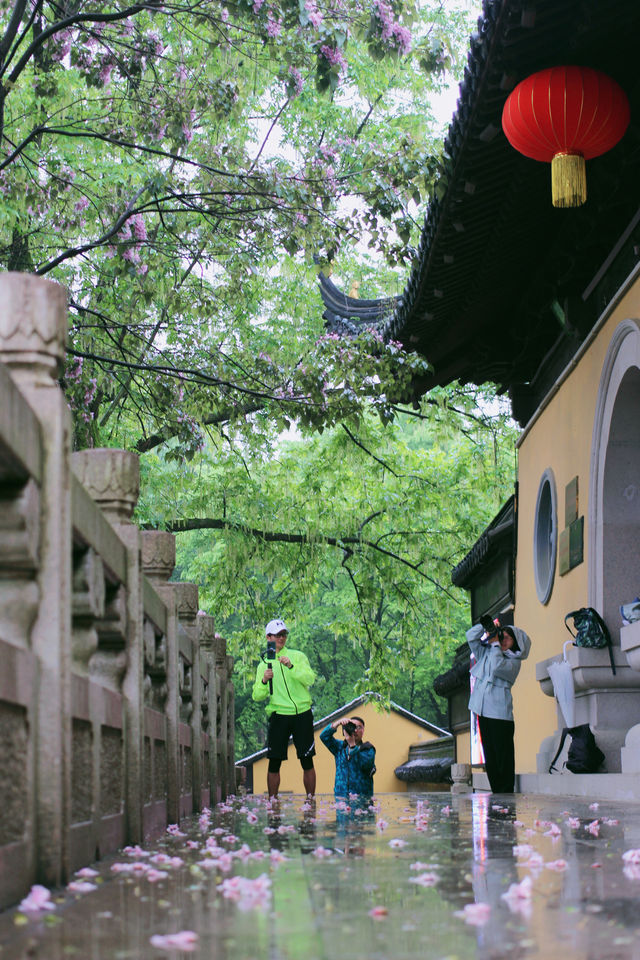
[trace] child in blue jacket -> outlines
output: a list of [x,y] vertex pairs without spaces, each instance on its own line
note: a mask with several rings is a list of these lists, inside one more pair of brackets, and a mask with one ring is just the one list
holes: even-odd
[[[336,797],[347,798],[354,793],[368,799],[373,795],[373,774],[375,770],[375,747],[369,742],[363,742],[364,722],[361,717],[345,717],[327,725],[320,734],[321,741],[334,755],[336,766],[334,790]],[[341,742],[335,738],[335,731],[341,724],[345,738]]]

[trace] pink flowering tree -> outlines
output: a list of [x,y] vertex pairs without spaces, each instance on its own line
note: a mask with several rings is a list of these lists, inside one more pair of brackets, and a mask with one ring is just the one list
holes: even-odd
[[[441,4],[390,6],[378,0],[238,0],[234,4],[208,0],[199,5],[82,0],[68,7],[45,0],[14,0],[0,5],[0,263],[5,269],[30,271],[63,282],[70,290],[71,350],[63,384],[74,414],[78,446],[117,442],[144,451],[160,446],[171,456],[193,455],[218,429],[245,429],[246,416],[259,411],[279,430],[284,418],[313,427],[367,404],[368,387],[381,380],[385,348],[354,347],[369,370],[349,404],[339,397],[337,366],[331,390],[317,387],[329,346],[316,347],[322,332],[322,311],[315,289],[316,259],[362,273],[357,265],[362,238],[393,267],[407,261],[420,223],[420,208],[438,171],[439,133],[428,121],[428,96],[441,85],[446,70],[459,68],[470,23],[460,14],[446,17]],[[399,281],[382,271],[373,294]],[[427,67],[425,58],[435,44],[440,54]],[[277,359],[274,365],[255,360],[261,352]]]

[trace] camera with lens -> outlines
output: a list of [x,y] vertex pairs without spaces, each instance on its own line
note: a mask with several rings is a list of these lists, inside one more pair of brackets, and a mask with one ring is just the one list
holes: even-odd
[[484,630],[488,636],[492,636],[500,633],[500,627],[496,624],[491,616],[486,614],[481,617],[479,621]]
[[355,724],[350,721],[343,724],[343,732],[349,736],[353,736],[355,732],[356,728]]

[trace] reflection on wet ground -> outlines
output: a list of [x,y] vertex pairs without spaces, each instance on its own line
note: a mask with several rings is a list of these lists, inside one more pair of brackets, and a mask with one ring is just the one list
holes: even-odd
[[640,960],[640,806],[524,795],[507,799],[479,794],[453,798],[446,794],[384,795],[373,806],[339,805],[322,796],[312,806],[299,798],[283,798],[272,808],[260,797],[235,798],[169,832],[160,840],[94,866],[99,875],[82,876],[75,881],[86,885],[59,892],[34,892],[31,905],[39,910],[8,911],[0,916],[0,957],[99,960],[200,957],[215,960],[303,960],[435,958],[514,958]]

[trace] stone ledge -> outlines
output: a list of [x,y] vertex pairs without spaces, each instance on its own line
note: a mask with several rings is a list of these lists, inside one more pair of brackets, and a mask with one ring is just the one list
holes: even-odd
[[620,634],[621,648],[626,657],[628,663],[632,670],[636,671],[640,671],[640,621],[637,621],[620,628]]
[[551,774],[526,773],[517,775],[518,793],[556,796],[578,797],[594,800],[615,800],[640,803],[640,774],[573,774],[569,773]]

